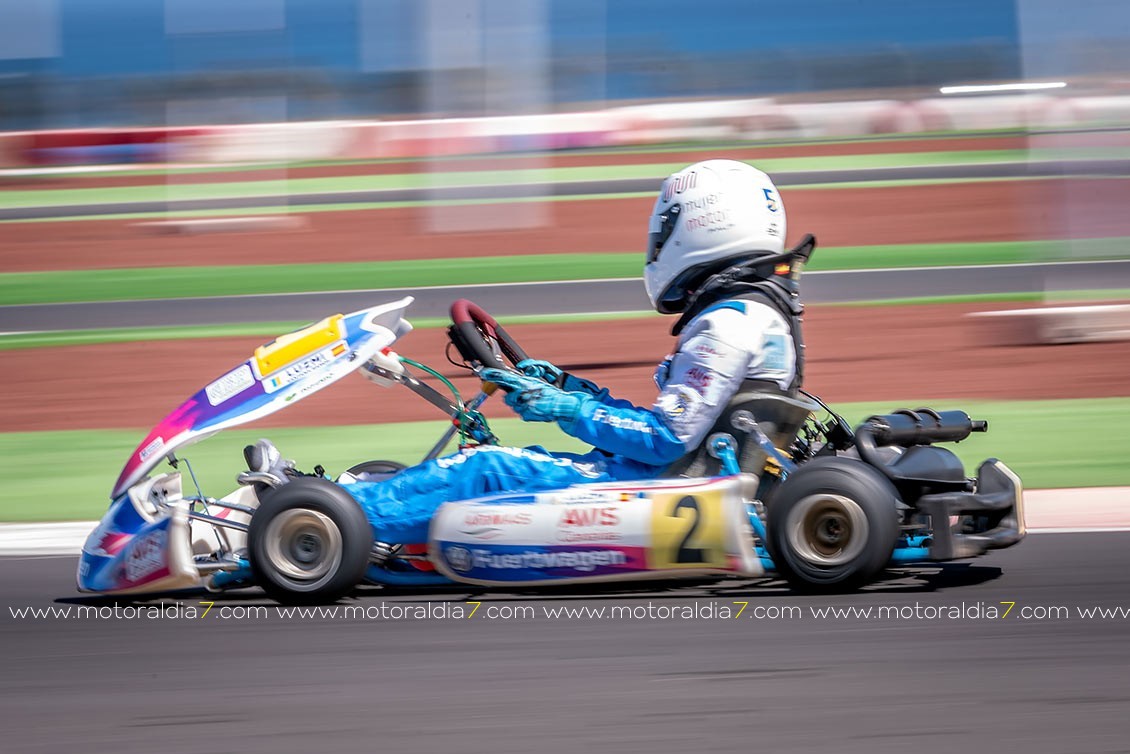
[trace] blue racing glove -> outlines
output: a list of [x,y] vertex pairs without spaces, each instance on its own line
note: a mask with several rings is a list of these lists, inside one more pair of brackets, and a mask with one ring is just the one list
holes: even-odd
[[517,369],[526,375],[560,388],[567,392],[581,392],[593,396],[602,401],[608,396],[608,390],[600,387],[591,381],[580,378],[566,372],[550,362],[532,359],[526,359],[516,365]]
[[506,392],[505,402],[525,421],[549,422],[562,420],[573,421],[579,414],[582,404],[589,397],[580,393],[568,392],[535,378],[526,375],[499,369],[489,368],[481,371],[479,375],[482,380],[495,383]]

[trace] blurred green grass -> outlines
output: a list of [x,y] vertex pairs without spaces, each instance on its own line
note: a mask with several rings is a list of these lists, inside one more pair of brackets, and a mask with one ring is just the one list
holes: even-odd
[[[939,410],[959,408],[990,422],[990,431],[950,447],[965,461],[969,474],[982,459],[995,455],[1012,466],[1028,488],[1045,488],[1130,485],[1130,432],[1130,398],[1032,401],[899,400],[843,404],[836,406],[853,424],[872,414],[886,412],[895,408],[928,405]],[[0,433],[0,521],[18,521],[95,519],[106,509],[110,489],[126,457],[146,433],[141,429]],[[414,423],[285,429],[241,429],[224,432],[186,450],[206,494],[219,497],[233,489],[235,473],[242,468],[242,447],[260,437],[270,437],[288,458],[294,458],[305,471],[320,462],[332,475],[363,459],[388,458],[412,464],[437,440],[445,425],[444,421]],[[492,422],[498,436],[508,445],[540,444],[555,450],[583,450],[583,446],[551,425],[525,424],[514,418]]]
[[[606,252],[393,260],[376,262],[131,268],[0,273],[0,300],[9,305],[66,302],[81,302],[346,290],[611,278],[635,278],[641,274],[641,255],[637,252]],[[1056,260],[1071,252],[1073,260],[1109,257],[1111,249],[1126,247],[1128,239],[1111,238],[1074,241],[1045,241],[888,245],[819,248],[808,268],[810,272],[891,267],[1004,264]]]

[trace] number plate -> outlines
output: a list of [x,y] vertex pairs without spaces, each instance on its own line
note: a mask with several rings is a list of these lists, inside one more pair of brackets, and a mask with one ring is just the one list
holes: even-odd
[[653,499],[651,523],[652,534],[647,566],[653,570],[688,568],[725,568],[728,563],[726,540],[726,526],[723,504],[723,492],[719,488],[682,493],[678,492],[656,494]]

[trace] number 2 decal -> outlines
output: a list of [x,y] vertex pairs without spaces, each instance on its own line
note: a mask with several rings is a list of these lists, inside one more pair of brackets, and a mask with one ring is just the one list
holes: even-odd
[[651,539],[647,557],[649,570],[681,569],[725,568],[728,562],[726,517],[724,513],[724,498],[720,491],[711,489],[664,492],[654,498],[651,509]]
[[[678,501],[671,512],[671,516],[677,518],[690,518],[691,523],[675,551],[673,562],[680,564],[697,564],[706,562],[705,551],[701,548],[687,546],[691,540],[699,526],[700,518],[699,502],[694,496],[685,496]],[[688,511],[689,515],[683,516],[682,511]]]

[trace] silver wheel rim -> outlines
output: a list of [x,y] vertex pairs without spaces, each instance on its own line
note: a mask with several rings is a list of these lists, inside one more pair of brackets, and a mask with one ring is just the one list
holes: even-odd
[[862,508],[852,499],[839,495],[822,493],[809,496],[799,501],[788,514],[786,525],[787,539],[792,550],[805,561],[821,567],[833,567],[849,563],[861,554],[866,546],[869,530],[867,518]]
[[294,588],[300,591],[310,591],[318,588],[331,579],[342,559],[342,541],[341,532],[333,520],[321,513],[310,509],[297,508],[281,512],[270,521],[264,533],[265,555],[272,568],[292,582]]

